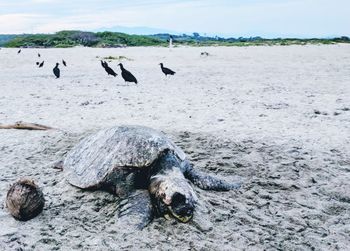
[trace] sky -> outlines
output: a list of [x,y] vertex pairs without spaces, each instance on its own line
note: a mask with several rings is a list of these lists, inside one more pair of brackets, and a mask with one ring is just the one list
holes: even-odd
[[102,29],[107,29],[119,26],[126,27],[146,27],[153,28],[153,31],[167,31],[177,33],[189,33],[198,32],[202,35],[216,35],[228,37],[241,37],[260,36],[268,38],[279,37],[298,37],[302,38],[319,37],[350,36],[350,0],[217,0],[131,0],[103,0],[99,1],[85,0],[0,0],[0,34],[41,33],[51,33],[61,30],[77,30],[94,31]]

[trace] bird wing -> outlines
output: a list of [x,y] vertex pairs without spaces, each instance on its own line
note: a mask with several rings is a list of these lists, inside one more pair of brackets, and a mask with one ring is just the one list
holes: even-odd
[[163,68],[165,73],[170,74],[175,74],[175,72],[168,68],[164,68],[166,67]]
[[127,77],[129,77],[131,81],[128,82],[133,82],[137,83],[137,80],[133,74],[127,70],[124,69],[124,71]]

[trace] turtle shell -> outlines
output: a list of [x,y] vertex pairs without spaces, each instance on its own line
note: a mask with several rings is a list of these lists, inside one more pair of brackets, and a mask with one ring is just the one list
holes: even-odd
[[184,152],[162,133],[150,128],[141,126],[119,126],[101,130],[94,134],[88,136],[78,143],[67,155],[63,164],[63,169],[66,175],[68,182],[75,186],[82,188],[94,188],[102,186],[106,180],[113,176],[118,175],[118,171],[128,168],[134,168],[138,170],[149,167],[164,151],[169,150],[173,152],[180,160],[184,160],[186,157]]

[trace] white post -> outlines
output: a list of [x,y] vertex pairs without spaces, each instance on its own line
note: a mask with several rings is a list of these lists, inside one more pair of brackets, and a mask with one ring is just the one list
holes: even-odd
[[172,44],[173,40],[172,36],[170,36],[169,39],[169,49],[170,49],[174,46]]

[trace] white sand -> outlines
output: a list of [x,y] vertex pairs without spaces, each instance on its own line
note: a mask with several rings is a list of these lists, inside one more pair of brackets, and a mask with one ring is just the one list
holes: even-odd
[[[4,208],[0,208],[0,250],[12,250],[16,248],[44,250],[51,249],[106,249],[111,248],[138,249],[142,248],[211,250],[262,249],[303,250],[346,250],[350,243],[350,82],[350,45],[331,45],[325,46],[176,48],[171,50],[164,48],[95,49],[89,48],[59,49],[22,49],[22,54],[17,54],[17,49],[0,49],[0,123],[11,123],[20,120],[53,126],[64,131],[32,131],[0,130],[0,201],[4,201],[9,185],[22,176],[34,178],[43,188],[47,201],[43,214],[26,223],[14,221]],[[126,233],[116,225],[118,198],[104,192],[84,192],[67,184],[61,172],[50,167],[50,163],[59,159],[85,134],[101,128],[120,124],[142,124],[164,131],[182,147],[197,167],[233,179],[242,179],[245,185],[239,190],[224,193],[196,190],[207,211],[188,224],[181,224],[157,218],[148,228],[137,234]],[[116,78],[106,75],[97,56],[126,56],[133,61],[122,60],[124,66],[135,75],[140,83],[124,85],[116,60],[108,64],[119,74]],[[56,63],[64,58],[69,67],[60,66],[61,78],[56,80],[51,71]],[[159,62],[176,71],[176,75],[166,79],[160,70]],[[46,62],[42,69],[36,68],[35,61]],[[199,55],[203,50],[211,53],[207,58]],[[38,60],[37,51],[43,56]]]

